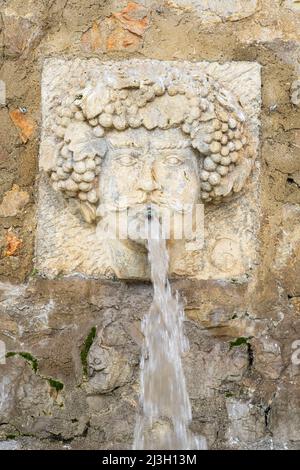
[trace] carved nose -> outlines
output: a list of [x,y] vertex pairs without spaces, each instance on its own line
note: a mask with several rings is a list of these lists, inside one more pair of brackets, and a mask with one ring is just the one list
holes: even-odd
[[158,189],[158,185],[156,181],[153,173],[153,169],[149,166],[145,167],[144,167],[140,182],[139,183],[139,189],[143,190],[143,191],[148,193]]

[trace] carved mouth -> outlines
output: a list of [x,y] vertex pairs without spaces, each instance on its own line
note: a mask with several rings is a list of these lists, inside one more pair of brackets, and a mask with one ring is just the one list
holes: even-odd
[[149,221],[152,217],[152,210],[151,206],[147,206],[147,217]]
[[[129,210],[129,222],[130,238],[136,242],[140,244],[145,245],[146,241],[151,235],[151,221],[155,219],[161,223],[161,215],[159,210],[159,206],[148,203],[149,204],[140,205],[136,208]],[[135,209],[137,209],[136,213]]]

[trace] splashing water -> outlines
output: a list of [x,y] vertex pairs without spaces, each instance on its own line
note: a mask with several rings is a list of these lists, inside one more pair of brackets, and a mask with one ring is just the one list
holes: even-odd
[[161,233],[162,227],[156,217],[151,217],[148,241],[148,255],[154,292],[153,301],[149,311],[142,321],[142,331],[144,335],[144,342],[141,361],[141,389],[140,393],[141,409],[141,414],[137,417],[133,449],[194,449],[205,449],[206,445],[204,438],[194,436],[189,429],[192,418],[191,406],[187,390],[181,357],[189,348],[188,341],[183,332],[184,310],[179,300],[178,293],[172,294],[168,278],[168,269],[169,259],[165,240]]

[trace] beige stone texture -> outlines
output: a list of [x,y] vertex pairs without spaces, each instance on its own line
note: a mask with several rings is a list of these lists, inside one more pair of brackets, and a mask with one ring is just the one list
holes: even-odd
[[29,201],[29,196],[27,192],[20,189],[18,185],[14,185],[11,190],[7,192],[4,196],[2,201],[0,205],[0,217],[11,217],[17,215],[19,211],[23,209],[27,205]]
[[[300,366],[297,362],[300,356],[299,238],[300,170],[299,148],[300,108],[290,100],[300,73],[300,49],[299,45],[300,17],[298,1],[266,0],[250,2],[252,13],[245,18],[241,2],[234,2],[236,19],[232,22],[227,13],[219,20],[220,10],[226,11],[229,1],[196,3],[211,6],[206,14],[187,0],[188,9],[163,0],[136,0],[147,12],[148,25],[131,46],[121,41],[127,36],[125,23],[114,23],[117,48],[111,51],[97,41],[116,14],[123,16],[129,0],[56,0],[49,2],[38,0],[6,0],[0,4],[0,80],[5,82],[6,95],[0,106],[0,201],[16,185],[30,196],[28,204],[14,215],[0,218],[0,338],[8,352],[26,352],[38,361],[38,374],[32,368],[32,362],[19,355],[7,356],[5,364],[0,363],[0,449],[131,449],[139,392],[139,363],[142,338],[139,322],[150,307],[153,290],[147,281],[85,279],[81,276],[57,276],[50,281],[34,269],[34,248],[36,236],[39,152],[42,122],[41,108],[42,70],[45,59],[91,59],[99,61],[148,60],[224,63],[239,62],[258,63],[261,67],[261,106],[258,162],[260,162],[259,229],[255,234],[260,248],[256,273],[244,280],[233,278],[228,280],[183,278],[172,280],[172,289],[178,290],[185,303],[185,331],[190,343],[190,351],[184,358],[184,368],[192,406],[192,432],[206,437],[209,449],[300,449]],[[25,143],[20,138],[20,131],[11,120],[10,112],[22,108],[36,125],[36,130]],[[22,241],[22,247],[11,256],[4,256],[9,232]],[[82,363],[82,352],[94,326],[96,333],[91,349]],[[61,194],[60,205],[65,208],[65,199]],[[216,252],[223,252],[224,241]],[[132,41],[134,33],[127,30]]]
[[[40,169],[49,173],[51,179],[41,176],[36,251],[36,267],[42,273],[49,276],[77,273],[89,276],[144,279],[149,277],[147,254],[138,244],[131,245],[111,240],[111,235],[105,233],[104,227],[112,225],[110,207],[123,207],[125,197],[130,201],[128,229],[151,202],[159,213],[165,206],[175,218],[178,208],[188,215],[186,207],[205,204],[204,219],[195,233],[196,239],[204,238],[204,245],[191,250],[184,240],[170,240],[170,272],[172,276],[220,279],[249,275],[258,262],[258,242],[257,237],[260,221],[259,196],[259,161],[255,162],[258,144],[260,101],[260,66],[254,63],[229,63],[224,65],[204,63],[191,64],[186,62],[132,61],[102,64],[96,60],[68,62],[61,60],[50,60],[45,64],[43,78],[43,135],[40,154]],[[111,146],[123,148],[127,141],[148,152],[134,161],[133,157],[118,158],[118,150],[105,150]],[[115,99],[125,93],[124,100],[131,100],[124,112],[122,127],[119,114],[108,114],[107,107],[116,108]],[[146,92],[141,88],[146,80],[155,84],[149,87],[150,99],[143,102]],[[176,152],[181,159],[169,164],[167,174],[164,166]],[[80,204],[85,221],[74,213],[75,204]],[[77,111],[67,104],[82,95],[78,102]],[[139,104],[133,117],[131,113],[132,103]],[[146,176],[149,164],[153,175]],[[224,90],[214,91],[218,83]],[[133,93],[128,95],[129,85],[133,87]],[[63,95],[63,105],[56,105]],[[93,209],[96,213],[94,225],[92,214]],[[186,150],[180,150],[180,145],[186,145]],[[79,88],[72,85],[77,79]],[[66,85],[65,75],[71,81]]]

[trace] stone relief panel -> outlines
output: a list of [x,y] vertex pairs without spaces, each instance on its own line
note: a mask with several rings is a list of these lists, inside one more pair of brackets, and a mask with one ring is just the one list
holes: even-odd
[[[36,248],[36,267],[42,274],[51,277],[61,274],[79,274],[102,278],[148,279],[149,275],[144,235],[141,227],[151,205],[151,211],[164,220],[164,214],[169,213],[171,228],[168,243],[170,258],[170,275],[204,279],[221,279],[248,276],[258,262],[259,194],[259,163],[257,159],[260,101],[260,66],[255,63],[243,62],[222,64],[136,60],[117,62],[102,62],[97,59],[48,59],[44,65],[42,85],[43,125],[40,158],[38,221]],[[177,215],[189,214],[200,204],[204,205],[204,224],[193,228],[203,233],[177,239],[175,235]],[[130,234],[127,239],[120,221],[124,212]],[[194,240],[203,239],[203,246]]]

